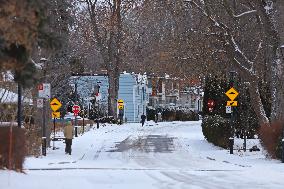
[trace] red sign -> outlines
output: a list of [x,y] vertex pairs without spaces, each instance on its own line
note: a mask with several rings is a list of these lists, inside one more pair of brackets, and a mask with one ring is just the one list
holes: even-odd
[[213,108],[215,105],[215,101],[210,99],[209,99],[207,104],[208,106],[208,108]]
[[43,84],[39,84],[38,86],[38,90],[43,90]]
[[73,105],[72,110],[74,114],[74,116],[77,116],[80,111],[80,106],[76,105]]

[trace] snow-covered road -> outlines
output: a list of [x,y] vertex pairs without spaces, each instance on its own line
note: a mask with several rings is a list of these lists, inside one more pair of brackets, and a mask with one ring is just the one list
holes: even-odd
[[[139,124],[126,124],[121,126],[113,125],[109,125],[98,130],[94,129],[73,140],[73,151],[71,156],[65,155],[63,142],[56,142],[57,150],[49,150],[46,157],[34,158],[27,158],[25,165],[26,174],[22,174],[6,171],[0,171],[0,188],[23,189],[48,189],[52,188],[61,189],[77,189],[81,187],[85,189],[104,188],[133,188],[137,189],[154,188],[219,188],[265,188],[269,189],[274,188],[284,188],[284,165],[277,161],[266,159],[262,152],[237,152],[236,150],[234,155],[230,155],[228,150],[223,150],[208,143],[203,137],[200,126],[201,122],[165,122],[156,124],[149,121],[143,129]],[[250,141],[251,145],[256,141]]]

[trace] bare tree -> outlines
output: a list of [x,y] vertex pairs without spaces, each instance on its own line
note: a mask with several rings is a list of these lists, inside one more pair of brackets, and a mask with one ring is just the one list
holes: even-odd
[[[258,117],[259,123],[262,125],[269,125],[269,120],[264,108],[260,92],[259,83],[264,80],[270,80],[266,79],[272,76],[273,80],[277,82],[281,81],[280,78],[274,79],[280,75],[274,72],[276,70],[281,71],[279,67],[275,68],[278,64],[274,64],[280,61],[279,60],[277,50],[279,46],[279,37],[277,32],[275,29],[271,14],[267,12],[268,1],[240,1],[218,0],[210,1],[206,0],[202,1],[196,0],[189,0],[184,2],[190,3],[193,9],[192,10],[196,12],[206,20],[208,25],[208,30],[207,34],[218,40],[219,44],[218,49],[223,51],[228,61],[225,63],[238,72],[245,81],[249,83],[250,92],[250,96],[256,103],[253,104],[254,110]],[[276,100],[273,102],[272,106],[278,105],[280,96],[276,96],[275,85],[271,87],[273,91],[272,98]],[[281,111],[274,108],[273,111],[274,115],[274,119],[283,119],[282,116]],[[266,72],[271,73],[266,76]]]
[[119,78],[120,72],[121,58],[122,24],[122,7],[123,5],[121,0],[110,0],[106,1],[90,0],[86,0],[86,2],[93,33],[93,37],[96,43],[96,46],[101,54],[105,66],[108,72],[109,86],[109,90],[108,111],[109,115],[116,117],[116,103],[118,96]]

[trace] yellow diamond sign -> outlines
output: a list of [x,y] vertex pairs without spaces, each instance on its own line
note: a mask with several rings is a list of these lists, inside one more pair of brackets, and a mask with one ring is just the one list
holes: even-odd
[[118,102],[118,104],[123,104],[125,102],[121,99],[119,99]]
[[56,112],[62,105],[58,99],[56,98],[55,98],[50,102],[50,106],[53,111]]
[[231,101],[235,101],[234,100],[238,95],[239,94],[232,86],[232,88],[228,90],[225,94],[228,96]]

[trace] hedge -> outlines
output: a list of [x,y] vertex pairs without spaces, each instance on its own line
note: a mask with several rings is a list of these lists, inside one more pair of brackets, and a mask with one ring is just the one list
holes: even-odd
[[228,119],[224,118],[219,115],[212,115],[210,116],[205,116],[202,121],[202,131],[204,136],[207,141],[212,143],[217,146],[224,148],[228,148],[229,146],[229,139],[231,135],[230,123]]
[[160,112],[162,115],[162,120],[165,121],[198,121],[199,119],[199,114],[191,110],[183,108],[170,108],[160,109],[162,108],[157,109],[157,111],[154,109],[148,109],[147,107],[147,117],[148,121],[151,120],[155,120],[155,116],[156,112]]

